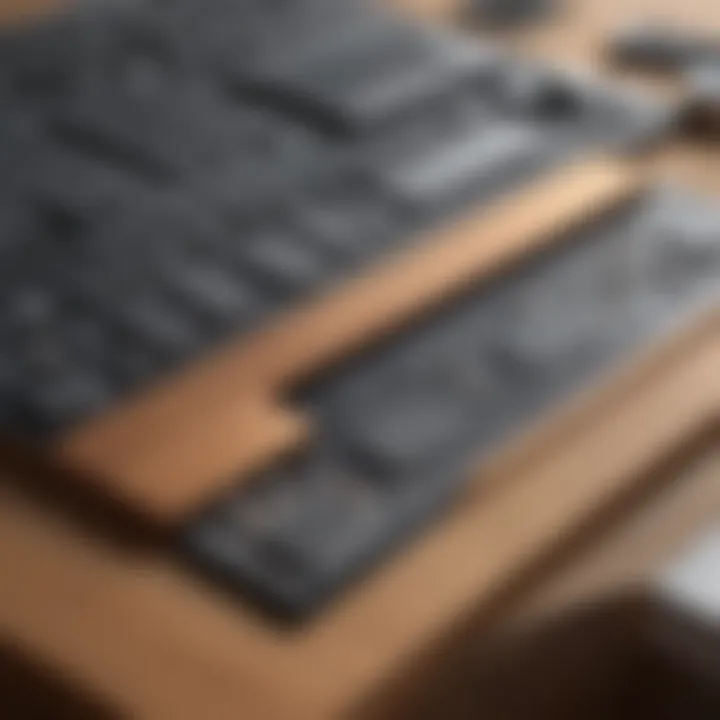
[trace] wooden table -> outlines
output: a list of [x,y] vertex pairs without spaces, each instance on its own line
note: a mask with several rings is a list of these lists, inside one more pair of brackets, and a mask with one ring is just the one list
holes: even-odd
[[[578,598],[623,585],[665,560],[691,532],[720,510],[720,461],[715,450],[720,431],[720,317],[716,314],[671,343],[653,350],[614,376],[609,384],[568,405],[496,461],[482,488],[472,493],[441,523],[305,630],[285,631],[270,627],[240,603],[216,595],[160,554],[139,553],[97,538],[64,514],[10,484],[0,489],[0,637],[123,717],[149,719],[318,720],[348,716],[416,718],[419,698],[437,697],[450,671],[481,648],[489,626],[515,628],[556,612]],[[576,7],[550,26],[507,39],[530,53],[599,67],[598,50],[607,30],[621,20],[663,6],[686,22],[720,19],[715,3],[626,0],[567,0]],[[656,177],[669,176],[710,192],[720,188],[710,165],[718,151],[677,140],[645,162]],[[449,4],[440,0],[399,0],[399,4],[445,23],[450,21]]]

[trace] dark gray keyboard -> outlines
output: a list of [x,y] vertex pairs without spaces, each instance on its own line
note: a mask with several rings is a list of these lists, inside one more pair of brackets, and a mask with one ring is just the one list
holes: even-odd
[[93,417],[139,389],[203,355],[218,343],[262,325],[276,312],[369,265],[425,229],[473,203],[488,201],[569,157],[596,147],[634,147],[661,135],[671,115],[653,103],[585,78],[527,63],[456,36],[412,24],[356,1],[160,0],[116,7],[110,4],[85,7],[66,17],[0,37],[0,423],[14,435],[44,436]]
[[295,401],[315,419],[317,438],[307,452],[265,472],[207,509],[184,534],[183,547],[199,567],[228,586],[259,599],[263,605],[294,619],[313,612],[396,546],[440,514],[477,477],[480,460],[579,387],[587,385],[650,341],[656,340],[720,300],[720,210],[710,201],[701,201],[670,190],[654,192],[477,290],[434,317],[361,356],[299,392]]

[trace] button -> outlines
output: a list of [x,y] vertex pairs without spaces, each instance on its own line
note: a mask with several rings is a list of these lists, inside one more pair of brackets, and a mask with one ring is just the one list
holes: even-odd
[[507,73],[502,93],[504,102],[511,111],[519,112],[531,119],[560,121],[576,119],[584,110],[586,103],[585,91],[580,82],[572,76],[559,73],[554,74],[525,69],[518,69]]
[[176,294],[179,300],[187,303],[192,310],[200,315],[202,319],[221,324],[239,324],[246,323],[256,316],[259,309],[257,298],[249,286],[226,270],[207,265],[192,265],[177,263],[164,267],[168,291]]
[[244,126],[241,115],[212,95],[203,91],[177,90],[172,86],[147,96],[130,96],[104,89],[94,89],[83,94],[55,117],[53,128],[56,137],[91,156],[132,172],[152,182],[165,182],[198,170],[213,162],[219,162],[242,144]]
[[340,398],[336,422],[344,443],[372,468],[383,473],[400,474],[429,465],[436,461],[457,442],[472,425],[475,399],[467,387],[454,372],[452,362],[445,365],[430,361],[404,365],[380,372],[377,376],[368,377]]
[[651,224],[647,233],[650,268],[654,283],[666,290],[677,291],[690,289],[692,285],[715,275],[720,267],[720,216],[713,212],[691,211],[676,212]]
[[291,295],[317,286],[323,279],[325,272],[322,261],[313,250],[282,229],[267,228],[251,235],[240,250],[242,266],[261,281],[268,283],[272,289],[284,296]]
[[186,319],[174,307],[149,294],[126,298],[113,309],[112,317],[125,335],[173,357],[185,353],[196,346],[198,336]]
[[43,432],[53,431],[98,410],[106,404],[110,397],[107,385],[87,368],[68,368],[67,372],[50,376],[29,378],[17,394],[18,398],[16,406],[23,423],[32,431]]
[[475,44],[435,31],[429,32],[417,27],[399,24],[395,26],[388,25],[378,36],[370,36],[367,42],[337,54],[331,61],[267,73],[249,81],[250,89],[282,107],[291,107],[308,116],[316,125],[337,132],[354,135],[365,135],[402,114],[432,107],[433,102],[453,90],[477,80],[495,68],[495,57],[480,50]]
[[301,568],[320,584],[325,576],[332,584],[336,573],[349,566],[355,565],[366,548],[372,547],[383,518],[383,511],[373,499],[369,490],[343,482],[342,477],[336,477],[334,483],[326,485],[321,489],[310,487],[304,514],[262,543],[264,551],[278,562],[294,570]]
[[439,144],[427,151],[408,158],[388,169],[386,176],[388,184],[401,198],[412,203],[431,207],[486,183],[497,183],[499,177],[523,167],[530,167],[542,157],[545,147],[541,135],[536,131],[523,125],[505,124],[492,127],[481,127],[473,131]]
[[559,278],[546,277],[533,291],[529,287],[527,295],[505,311],[487,345],[488,357],[499,375],[511,375],[514,382],[521,384],[533,383],[541,377],[567,370],[568,366],[580,358],[588,357],[596,351],[604,338],[610,316],[605,312],[605,308],[594,304],[592,284],[575,292],[564,292],[558,282]]

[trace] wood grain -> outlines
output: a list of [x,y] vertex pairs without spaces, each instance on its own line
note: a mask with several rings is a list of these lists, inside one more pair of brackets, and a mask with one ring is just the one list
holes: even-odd
[[136,507],[143,515],[166,525],[178,522],[231,482],[236,483],[281,455],[296,449],[309,438],[311,420],[284,406],[285,394],[294,386],[381,337],[482,279],[559,239],[567,231],[635,197],[645,186],[642,173],[618,161],[597,160],[563,169],[489,208],[482,208],[398,255],[383,259],[382,265],[301,308],[295,309],[265,328],[191,369],[179,377],[61,439],[55,455],[63,466],[76,470],[102,490]]

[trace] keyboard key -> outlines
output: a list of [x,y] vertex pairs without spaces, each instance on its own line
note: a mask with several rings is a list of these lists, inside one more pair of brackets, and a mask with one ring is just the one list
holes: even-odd
[[696,280],[699,275],[713,276],[720,265],[720,233],[718,229],[719,214],[713,211],[689,215],[682,212],[682,207],[678,208],[676,203],[657,215],[647,233],[647,245],[644,251],[646,278],[661,293],[684,293]]
[[258,233],[252,232],[243,247],[239,250],[242,266],[247,268],[248,272],[270,284],[280,295],[292,295],[318,286],[326,276],[326,268],[312,248],[303,245],[291,234],[280,228],[276,229],[261,229]]
[[424,153],[401,160],[387,170],[387,182],[399,196],[422,207],[431,207],[467,193],[471,189],[481,187],[483,183],[496,182],[503,176],[523,168],[529,168],[541,158],[546,149],[538,132],[524,126],[508,124],[491,128],[482,127],[450,142],[442,143]]
[[248,82],[249,89],[260,94],[281,107],[296,108],[323,127],[354,135],[363,135],[404,113],[432,105],[433,101],[495,70],[495,60],[473,45],[441,34],[400,27],[396,32],[390,32],[369,40],[369,46],[354,48],[343,57],[336,57],[330,62],[297,71],[293,68],[284,74],[272,75]]
[[306,200],[298,204],[291,216],[291,223],[310,246],[317,248],[318,252],[331,260],[356,260],[364,256],[368,256],[381,247],[396,234],[404,219],[400,205],[376,179],[362,176],[346,177],[339,175],[333,185],[320,187],[317,191],[311,192]]
[[89,228],[90,224],[98,220],[101,214],[110,212],[122,204],[123,199],[131,196],[134,188],[126,179],[114,173],[102,164],[96,164],[55,148],[49,147],[43,151],[26,183],[26,196],[39,210],[48,230],[56,237],[65,237]]
[[374,534],[382,523],[383,517],[371,493],[361,487],[336,479],[331,483],[326,483],[303,499],[303,510],[293,520],[258,542],[259,549],[280,572],[287,570],[304,575],[310,593],[316,583],[319,591],[330,575],[361,558],[366,551],[368,538]]
[[167,356],[145,343],[129,342],[126,333],[119,333],[121,341],[116,340],[112,344],[115,348],[114,353],[106,359],[107,374],[118,388],[126,392],[130,392],[150,381],[155,376],[168,366]]
[[73,423],[81,417],[86,417],[103,407],[108,402],[109,392],[103,381],[85,372],[78,374],[71,372],[64,376],[52,377],[41,379],[32,379],[23,390],[21,400],[16,404],[17,411],[23,418],[23,422],[35,431],[43,432]]
[[19,198],[12,198],[8,193],[0,203],[0,256],[37,236],[38,227],[30,207],[24,204],[23,200]]
[[228,272],[217,267],[197,265],[192,266],[177,264],[165,269],[168,279],[168,289],[177,293],[181,302],[187,302],[194,312],[198,312],[199,319],[222,325],[233,324],[237,328],[245,324],[258,313],[258,301],[247,284]]
[[197,334],[185,317],[166,301],[162,302],[151,296],[139,296],[134,298],[127,298],[122,305],[116,309],[113,318],[119,329],[131,339],[135,338],[162,353],[171,357],[187,353],[197,346]]
[[65,17],[60,21],[39,23],[29,28],[22,34],[14,35],[6,34],[0,38],[0,60],[14,96],[35,102],[49,102],[56,101],[74,90],[92,58],[92,34],[95,29],[92,16]]
[[508,108],[523,117],[539,120],[570,122],[580,120],[587,109],[590,100],[588,96],[589,88],[584,85],[580,77],[567,73],[539,71],[534,69],[521,68],[514,72],[509,70],[504,75],[500,92]]
[[210,95],[191,91],[178,93],[169,88],[149,96],[125,96],[105,90],[96,90],[77,100],[66,110],[58,114],[54,124],[58,137],[95,157],[156,181],[171,180],[213,162],[220,162],[225,154],[241,146],[243,134],[243,116],[215,103]]
[[373,381],[369,386],[354,390],[338,411],[341,415],[337,422],[343,429],[343,439],[362,459],[375,469],[401,475],[434,462],[465,433],[472,418],[473,410],[472,396],[468,388],[453,371],[453,366],[443,367],[428,360],[426,365],[394,368]]

